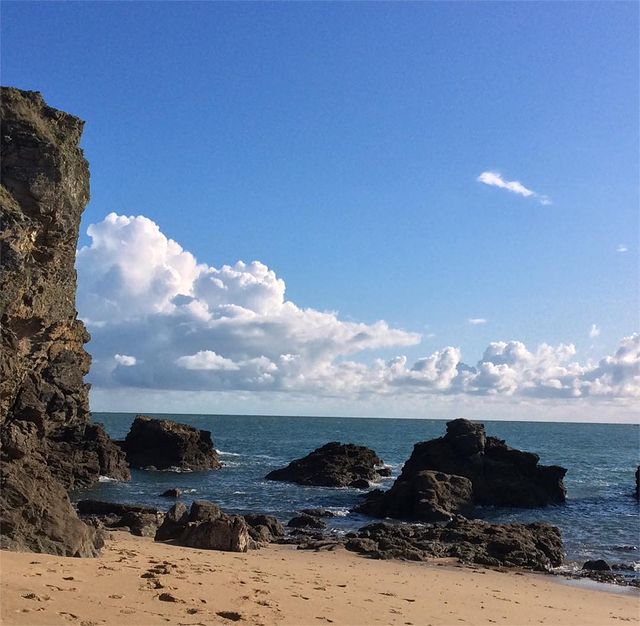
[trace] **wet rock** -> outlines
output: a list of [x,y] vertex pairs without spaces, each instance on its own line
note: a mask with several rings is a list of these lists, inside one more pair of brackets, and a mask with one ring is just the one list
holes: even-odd
[[370,484],[368,480],[364,479],[361,479],[363,478],[352,481],[349,485],[349,487],[360,489],[369,489],[371,485]]
[[209,431],[197,429],[191,426],[168,420],[155,419],[149,416],[137,415],[125,440],[121,444],[131,467],[146,469],[152,466],[159,470],[174,468],[194,471],[218,469],[221,465]]
[[315,450],[305,457],[292,461],[287,467],[274,470],[267,475],[265,479],[289,482],[305,485],[336,487],[350,486],[356,480],[376,481],[381,477],[380,470],[384,464],[372,449],[352,444],[343,444],[336,442],[331,442]]
[[322,520],[309,515],[302,514],[304,515],[297,516],[291,519],[286,525],[290,528],[295,528],[299,529],[304,528],[321,529],[326,527],[326,523]]
[[611,571],[611,567],[609,565],[606,561],[602,559],[596,560],[590,560],[584,563],[582,567],[583,570],[600,571],[598,572],[607,571]]
[[394,558],[420,561],[435,557],[455,557],[464,562],[493,566],[517,567],[541,571],[561,565],[563,557],[563,547],[559,529],[544,523],[524,524],[491,524],[477,520],[469,520],[459,517],[445,525],[433,524],[420,525],[380,523],[372,524],[361,529],[347,541],[345,548],[377,558],[384,559]]
[[160,493],[160,497],[173,498],[177,499],[181,497],[182,495],[182,490],[178,488],[170,488],[172,489],[168,489],[161,494]]
[[428,470],[424,470],[408,476],[403,480],[397,480],[387,492],[377,490],[362,504],[356,507],[357,511],[376,517],[387,517],[426,522],[447,521],[457,514],[470,516],[473,512],[472,482],[466,478]]
[[95,483],[102,474],[125,480],[130,475],[122,453],[99,425],[90,423],[88,388],[83,379],[90,367],[90,358],[83,347],[90,337],[75,310],[76,276],[74,267],[80,219],[89,196],[89,172],[79,144],[84,123],[77,118],[47,106],[39,93],[3,87],[0,99],[1,110],[0,263],[0,461],[0,544],[3,548],[79,556],[94,556],[101,542],[94,529],[79,521],[65,490]]
[[245,514],[243,516],[249,528],[249,533],[252,539],[257,542],[268,543],[284,536],[285,530],[281,523],[273,516],[258,514]]
[[320,518],[329,517],[336,517],[335,513],[328,509],[318,508],[306,508],[308,509],[303,509],[299,512],[302,514]]

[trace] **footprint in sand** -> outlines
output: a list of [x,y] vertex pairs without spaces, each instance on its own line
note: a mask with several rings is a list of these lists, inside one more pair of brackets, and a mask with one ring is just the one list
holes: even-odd
[[216,613],[216,614],[221,617],[228,620],[233,621],[239,621],[242,619],[242,615],[240,613],[233,611],[220,611]]

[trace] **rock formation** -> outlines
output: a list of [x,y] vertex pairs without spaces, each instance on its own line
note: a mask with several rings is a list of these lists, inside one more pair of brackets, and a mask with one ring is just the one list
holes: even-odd
[[2,354],[0,361],[0,429],[2,476],[0,487],[0,545],[4,548],[80,556],[93,555],[99,543],[94,530],[78,520],[64,489],[90,485],[102,474],[125,480],[130,475],[122,453],[99,425],[89,423],[88,386],[83,380],[91,361],[83,346],[90,338],[83,324],[76,317],[75,302],[76,276],[74,262],[81,214],[89,197],[89,172],[79,144],[83,121],[47,106],[39,93],[3,87],[1,96],[0,277],[0,318]]
[[561,564],[565,553],[558,528],[543,523],[523,524],[491,524],[477,520],[469,520],[459,517],[445,525],[429,524],[422,525],[378,523],[369,525],[350,535],[345,548],[380,559],[395,558],[420,561],[440,557],[454,557],[464,561],[490,566],[502,566],[517,567],[543,571]]
[[131,467],[144,469],[148,468],[161,469],[176,468],[195,471],[221,468],[221,464],[214,447],[210,431],[200,430],[191,426],[169,420],[161,420],[141,415],[137,415],[125,440],[120,444],[125,452],[127,460]]
[[99,528],[104,527],[110,529],[128,529],[133,535],[154,537],[158,528],[163,522],[164,514],[153,507],[143,505],[116,503],[93,500],[81,500],[76,503],[77,508],[82,520]]
[[[509,507],[533,507],[564,503],[566,492],[562,481],[567,469],[557,466],[540,466],[538,455],[513,449],[497,438],[486,436],[483,424],[473,423],[463,419],[447,422],[447,431],[444,437],[416,444],[400,475],[390,490],[385,493],[373,492],[358,510],[374,516],[427,521],[446,519],[457,513],[469,515],[473,504]],[[466,482],[461,482],[459,477],[470,482],[471,490]]]
[[336,487],[352,486],[359,488],[365,487],[369,481],[377,481],[383,476],[390,476],[390,469],[383,467],[383,462],[372,449],[361,446],[331,442],[315,450],[305,457],[293,461],[286,467],[274,470],[267,475],[265,479],[289,482],[305,485]]

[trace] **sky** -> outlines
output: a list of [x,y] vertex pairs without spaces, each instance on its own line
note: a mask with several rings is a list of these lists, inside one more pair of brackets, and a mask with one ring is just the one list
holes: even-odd
[[83,216],[77,261],[79,314],[91,331],[93,410],[233,413],[638,421],[640,391],[639,254],[639,5],[635,2],[358,3],[2,2],[1,83],[42,92],[47,102],[86,120],[82,146],[91,168],[91,200]]

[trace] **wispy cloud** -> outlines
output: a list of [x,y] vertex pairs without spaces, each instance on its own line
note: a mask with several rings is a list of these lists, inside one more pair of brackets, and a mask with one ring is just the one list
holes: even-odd
[[504,179],[501,173],[493,171],[485,171],[480,174],[476,180],[484,184],[497,187],[525,197],[535,197],[542,205],[548,205],[552,204],[551,199],[547,196],[534,191],[528,188],[520,182],[516,180],[510,181]]
[[472,325],[481,325],[486,324],[488,320],[483,318],[468,318],[468,323]]
[[589,331],[589,338],[593,339],[599,336],[601,332],[600,328],[595,324],[592,324],[592,325]]
[[621,244],[623,243],[617,245],[616,251],[619,253],[626,253],[628,250],[628,248],[626,244]]

